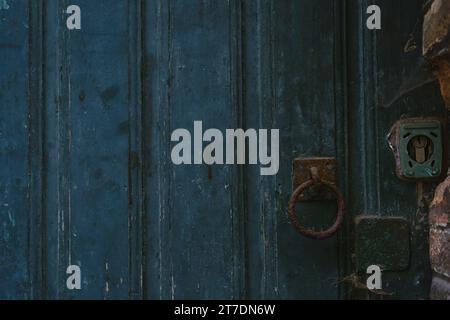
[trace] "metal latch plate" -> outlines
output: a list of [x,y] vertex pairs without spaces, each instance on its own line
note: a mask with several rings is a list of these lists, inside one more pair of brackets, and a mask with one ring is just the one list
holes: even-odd
[[[337,180],[336,172],[337,162],[335,158],[328,157],[324,157],[318,158],[299,158],[294,160],[293,165],[293,191],[306,182],[312,179],[311,172],[311,168],[317,168],[319,178],[324,181],[336,184]],[[313,186],[302,194],[299,198],[299,202],[334,200],[335,198],[334,194],[322,186]]]
[[401,271],[407,269],[410,263],[410,226],[408,221],[401,217],[384,217],[364,215],[356,218],[356,254],[358,270],[364,273],[368,267],[372,265],[380,266],[382,270],[393,271]]

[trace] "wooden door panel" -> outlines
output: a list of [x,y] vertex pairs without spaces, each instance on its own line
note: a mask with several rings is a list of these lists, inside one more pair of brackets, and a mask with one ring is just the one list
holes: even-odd
[[[355,273],[355,217],[362,215],[405,217],[411,226],[409,269],[385,274],[386,291],[394,293],[393,298],[426,298],[429,285],[426,205],[418,203],[415,184],[402,182],[395,177],[393,157],[385,138],[394,121],[407,116],[446,116],[436,83],[429,83],[403,95],[402,89],[420,63],[422,0],[376,1],[382,9],[382,30],[368,30],[365,25],[367,1],[300,0],[160,1],[77,1],[82,13],[82,29],[69,31],[66,26],[68,1],[32,1],[16,0],[0,11],[0,51],[2,62],[0,76],[0,193],[0,250],[0,298],[195,299],[271,298],[276,299],[325,299],[369,297],[365,291],[355,291],[343,279]],[[208,165],[177,166],[171,162],[171,133],[180,127],[192,131],[194,121],[202,121],[205,129],[280,129],[280,170],[276,176],[261,176],[259,166]],[[338,185],[345,195],[348,209],[343,228],[338,235],[320,242],[299,236],[288,220],[287,204],[292,192],[292,161],[299,157],[336,157],[338,164]],[[334,221],[336,206],[332,200],[298,204],[302,224],[323,229]],[[73,263],[82,268],[82,291],[66,290],[66,268]],[[416,50],[403,50],[411,35],[417,41]],[[424,185],[425,196],[434,185]]]

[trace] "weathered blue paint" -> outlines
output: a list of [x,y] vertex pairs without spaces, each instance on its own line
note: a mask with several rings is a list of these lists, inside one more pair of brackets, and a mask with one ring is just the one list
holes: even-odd
[[[300,0],[163,1],[7,0],[0,11],[0,231],[0,298],[93,299],[272,298],[276,299],[365,297],[339,281],[353,272],[353,218],[358,215],[403,216],[413,225],[411,267],[403,272],[386,275],[387,291],[395,292],[397,298],[426,298],[428,285],[426,211],[417,210],[414,186],[395,179],[393,160],[384,138],[391,125],[403,115],[443,115],[444,110],[435,84],[424,87],[387,109],[385,97],[392,96],[405,80],[421,51],[404,54],[403,47],[422,15],[421,0],[377,1],[383,9],[383,30],[375,32],[364,29],[366,1]],[[170,133],[177,128],[191,128],[194,120],[201,120],[207,128],[281,128],[280,173],[274,177],[261,177],[255,166],[174,166],[170,161]],[[319,242],[300,237],[288,222],[286,207],[291,191],[291,160],[300,156],[333,156],[339,160],[339,185],[345,191],[348,208],[345,227],[338,237]],[[302,204],[306,225],[326,225],[334,218],[334,203]],[[66,267],[72,263],[82,266],[82,291],[66,290]],[[82,31],[67,31],[65,8],[72,3],[82,8]]]
[[2,271],[0,277],[1,289],[1,297],[9,299],[16,298],[25,299],[31,297],[30,278],[31,269],[34,265],[30,263],[31,249],[28,239],[31,221],[30,198],[30,188],[32,177],[29,177],[29,170],[31,163],[30,152],[37,150],[29,150],[29,130],[33,130],[28,119],[30,101],[27,97],[30,89],[29,84],[31,75],[27,76],[30,66],[28,61],[32,59],[28,54],[28,30],[23,24],[27,24],[29,20],[27,6],[23,4],[17,7],[3,3],[0,12],[0,19],[2,26],[2,33],[0,45],[1,54],[0,97],[1,105],[0,130],[1,148],[0,185],[1,199],[0,210],[1,214],[0,219],[0,263]]
[[[402,272],[385,272],[383,283],[383,291],[395,294],[389,298],[416,299],[427,299],[430,286],[430,270],[428,258],[428,222],[427,203],[432,198],[433,184],[423,184],[423,199],[419,201],[420,188],[413,183],[402,182],[396,177],[392,153],[386,141],[386,136],[390,128],[398,119],[410,117],[436,117],[448,118],[436,83],[426,83],[409,93],[401,92],[401,88],[409,81],[418,67],[421,56],[422,38],[423,1],[376,1],[383,9],[383,29],[374,33],[365,29],[363,20],[349,18],[347,41],[351,44],[348,51],[348,124],[347,142],[349,147],[347,162],[349,166],[348,177],[348,197],[347,202],[353,215],[363,214],[384,217],[403,217],[410,222],[412,232],[410,240],[411,254],[410,268]],[[347,18],[359,16],[373,1],[348,2]],[[406,52],[405,47],[412,34],[417,48],[411,52]],[[392,97],[403,96],[395,104],[391,105]],[[366,292],[356,294],[358,298],[365,298],[369,296]],[[352,151],[355,146],[357,151]]]

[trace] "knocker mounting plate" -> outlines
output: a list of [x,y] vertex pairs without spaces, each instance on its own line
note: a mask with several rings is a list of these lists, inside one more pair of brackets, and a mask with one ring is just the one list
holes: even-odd
[[[318,173],[320,180],[328,182],[335,185],[337,184],[337,162],[335,158],[327,157],[317,157],[315,158],[299,158],[294,160],[293,165],[293,190],[295,190],[304,183],[312,179],[311,173],[311,169],[316,168]],[[334,194],[329,189],[319,185],[313,186],[304,192],[298,199],[301,202],[332,200],[336,198]]]

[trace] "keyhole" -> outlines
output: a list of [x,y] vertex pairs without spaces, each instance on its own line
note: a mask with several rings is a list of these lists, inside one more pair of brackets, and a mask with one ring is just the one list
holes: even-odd
[[430,159],[434,151],[434,146],[432,140],[426,136],[419,136],[412,138],[408,145],[408,153],[411,159],[420,164],[424,163]]

